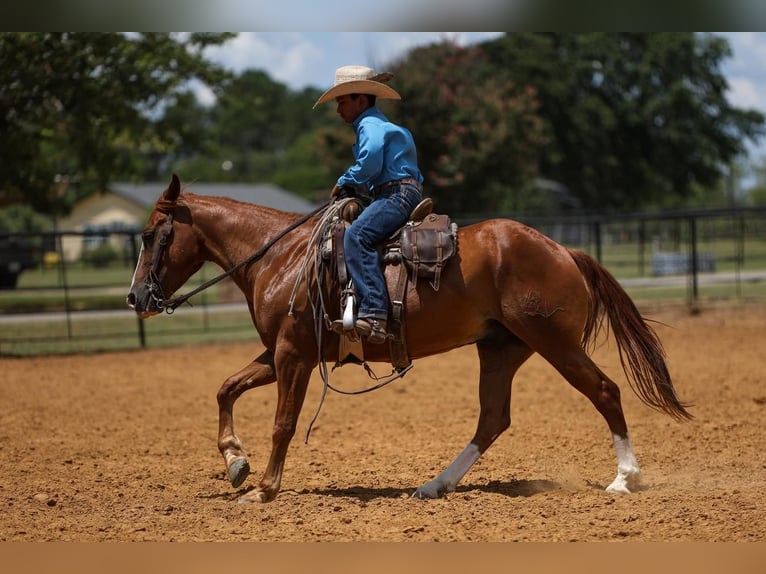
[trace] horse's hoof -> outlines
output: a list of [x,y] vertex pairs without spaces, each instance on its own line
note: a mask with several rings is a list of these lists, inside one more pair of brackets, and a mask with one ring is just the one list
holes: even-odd
[[244,457],[238,457],[231,462],[228,467],[228,472],[232,487],[237,488],[244,482],[250,472],[249,461]]
[[631,490],[629,489],[627,481],[623,477],[618,477],[608,486],[606,487],[605,491],[609,493],[616,494],[631,494]]
[[426,484],[417,488],[410,498],[422,499],[420,500],[431,499],[437,499],[442,497],[445,491],[437,487],[434,487],[428,484]]
[[605,490],[610,493],[619,494],[630,494],[640,489],[641,477],[640,472],[636,471],[629,474],[618,473],[617,477],[613,481]]
[[614,494],[631,494],[631,492],[628,488],[623,485],[609,485],[605,490],[606,492]]
[[238,503],[240,504],[261,503],[265,503],[269,501],[266,492],[258,490],[254,490],[247,493],[238,499]]

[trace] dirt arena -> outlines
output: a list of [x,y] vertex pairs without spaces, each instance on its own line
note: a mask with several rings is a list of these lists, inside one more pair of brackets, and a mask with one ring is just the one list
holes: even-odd
[[[657,326],[680,397],[693,402],[694,422],[680,424],[640,403],[624,380],[612,339],[596,352],[597,362],[620,384],[635,451],[643,472],[643,489],[629,496],[605,493],[617,469],[608,428],[593,407],[537,356],[517,374],[512,400],[513,425],[469,472],[457,490],[441,500],[423,501],[409,498],[415,487],[439,473],[467,445],[476,424],[478,363],[473,346],[418,362],[405,379],[360,397],[329,393],[307,444],[303,436],[319,402],[321,379],[315,375],[288,458],[279,497],[266,505],[237,505],[237,496],[255,485],[267,461],[276,397],[274,384],[245,394],[235,408],[237,430],[249,453],[253,473],[238,491],[230,487],[216,446],[217,418],[216,392],[224,379],[260,352],[258,343],[222,345],[32,359],[0,359],[0,503],[0,541],[763,541],[766,537],[766,384],[764,375],[766,306],[710,308],[693,317],[683,308],[663,308],[645,314],[666,324]],[[361,367],[347,366],[333,372],[332,383],[347,390],[370,384]],[[378,364],[375,370],[388,373],[387,365]]]

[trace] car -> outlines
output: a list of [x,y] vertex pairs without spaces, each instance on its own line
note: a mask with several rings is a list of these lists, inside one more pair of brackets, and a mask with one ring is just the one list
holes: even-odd
[[14,289],[17,285],[19,275],[25,270],[37,267],[40,262],[41,254],[39,246],[31,241],[11,235],[0,236],[0,289]]

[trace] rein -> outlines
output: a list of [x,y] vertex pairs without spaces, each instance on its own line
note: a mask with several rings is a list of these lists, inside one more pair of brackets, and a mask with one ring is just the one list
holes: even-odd
[[[311,281],[307,281],[308,289],[308,299],[313,309],[315,334],[317,343],[318,365],[319,371],[323,384],[322,392],[315,412],[307,428],[304,443],[308,443],[310,434],[323,406],[328,390],[343,395],[361,395],[381,388],[404,376],[414,366],[410,364],[403,368],[396,368],[385,378],[377,376],[365,360],[362,365],[370,378],[377,382],[360,390],[350,391],[344,390],[332,385],[329,380],[330,374],[324,354],[324,338],[325,330],[323,324],[329,331],[331,322],[328,317],[326,309],[326,302],[320,286],[312,294]],[[342,212],[347,198],[342,198],[331,203],[332,207],[325,212],[312,233],[312,240],[309,241],[304,262],[293,290],[288,314],[292,315],[293,302],[300,282],[308,279],[306,275],[312,259],[316,258],[315,279],[314,285],[319,286],[326,269],[325,264],[318,247],[320,238],[324,236],[326,229]],[[341,363],[337,363],[333,369],[338,367]]]
[[171,314],[181,305],[187,302],[190,298],[224,279],[243,267],[251,264],[263,257],[274,244],[298,227],[327,208],[331,202],[327,202],[294,222],[280,232],[253,254],[217,276],[207,281],[188,293],[171,299],[165,299],[158,278],[157,273],[164,250],[172,231],[173,213],[168,213],[168,219],[164,226],[159,248],[150,271],[148,284],[151,295],[154,299],[157,308]]
[[[202,284],[188,293],[171,299],[165,299],[160,283],[158,273],[164,251],[172,234],[174,217],[170,207],[163,206],[161,210],[169,215],[163,226],[157,251],[146,283],[158,309],[172,315],[176,308],[185,303],[193,296],[215,284],[242,268],[262,258],[272,246],[289,233],[313,217],[324,211],[333,204],[333,199],[297,220],[281,231],[256,252],[224,272]],[[379,389],[402,377],[412,368],[412,364],[402,369],[398,369],[383,380],[375,375],[365,361],[364,367],[368,375],[379,382],[369,387],[355,391],[345,391],[330,384],[326,362],[322,359],[323,353],[322,319],[326,317],[324,302],[320,300],[318,305],[311,301],[315,314],[315,327],[317,336],[320,372],[323,382],[323,390],[318,407],[308,426],[305,439],[306,444],[313,426],[317,419],[328,390],[344,395],[359,395]],[[306,270],[313,242],[309,241],[306,259],[293,292],[289,314],[292,315],[292,304],[297,286]],[[317,226],[314,233],[325,224],[323,220]]]

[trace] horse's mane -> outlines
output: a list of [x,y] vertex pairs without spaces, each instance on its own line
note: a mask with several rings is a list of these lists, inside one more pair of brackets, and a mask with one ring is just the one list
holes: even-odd
[[223,204],[225,203],[235,207],[255,208],[264,215],[279,217],[285,217],[289,222],[302,216],[300,214],[294,213],[247,201],[243,201],[227,196],[215,196],[199,194],[185,190],[173,201],[160,197],[155,204],[155,209],[162,213],[169,213],[179,206],[184,206],[188,208],[190,203],[194,203],[194,199],[208,200],[214,203]]

